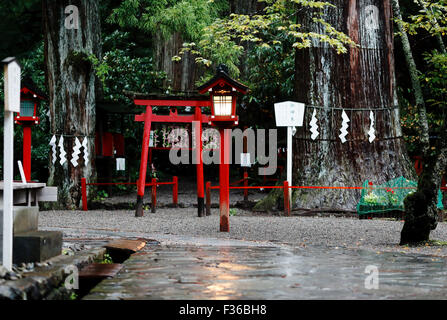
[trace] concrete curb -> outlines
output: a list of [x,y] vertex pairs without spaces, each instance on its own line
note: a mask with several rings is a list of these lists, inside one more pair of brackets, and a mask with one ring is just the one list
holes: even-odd
[[16,280],[8,280],[0,283],[0,300],[39,300],[68,299],[72,291],[64,287],[64,281],[67,276],[64,270],[67,266],[75,266],[80,270],[84,266],[98,260],[102,260],[106,250],[102,247],[76,252],[73,256],[60,255],[45,261],[50,266],[44,267],[37,267],[31,272],[23,274],[23,278]]

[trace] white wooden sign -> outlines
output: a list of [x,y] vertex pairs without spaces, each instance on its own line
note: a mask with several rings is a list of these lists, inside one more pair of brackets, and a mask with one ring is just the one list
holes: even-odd
[[17,61],[13,58],[7,58],[2,62],[5,63],[4,70],[4,84],[5,106],[5,111],[17,112],[18,114],[20,111],[20,95],[21,73],[21,68]]
[[275,103],[275,109],[276,127],[298,127],[303,125],[305,107],[304,103],[293,102],[291,101],[285,101],[287,102]]
[[[276,125],[279,127],[287,127],[287,180],[290,186],[292,186],[292,138],[296,131],[296,127],[303,126],[305,108],[305,104],[303,103],[288,101],[284,102],[278,103],[275,104],[275,109]],[[291,204],[291,189],[289,189],[289,200]]]

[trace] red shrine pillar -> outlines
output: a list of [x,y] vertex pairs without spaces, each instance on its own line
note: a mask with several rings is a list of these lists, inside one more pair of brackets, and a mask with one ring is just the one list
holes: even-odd
[[32,146],[31,129],[32,124],[23,124],[23,167],[26,180],[29,181],[31,180],[31,150]]
[[140,167],[139,179],[137,182],[137,199],[135,217],[141,217],[144,215],[143,204],[143,200],[146,182],[147,164],[149,148],[152,111],[152,106],[146,106],[146,111],[145,115],[144,128],[143,140],[141,156]]
[[220,160],[219,173],[220,195],[220,232],[229,232],[229,142],[231,138],[231,130],[223,128],[220,128],[219,131],[221,139],[220,148]]

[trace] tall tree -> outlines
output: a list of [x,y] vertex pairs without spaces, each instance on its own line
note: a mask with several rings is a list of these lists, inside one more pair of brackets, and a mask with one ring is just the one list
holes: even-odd
[[[96,76],[90,58],[93,54],[99,59],[101,54],[100,42],[100,20],[97,1],[93,0],[66,0],[62,1],[42,0],[43,11],[46,71],[46,77],[49,95],[50,113],[50,126],[51,134],[57,135],[58,143],[61,135],[64,139],[64,148],[67,153],[67,161],[61,165],[58,159],[54,164],[50,160],[50,173],[49,184],[58,186],[59,206],[67,208],[75,208],[79,203],[81,197],[80,184],[80,179],[84,177],[90,180],[95,179],[94,156],[95,126]],[[82,156],[79,160],[79,165],[75,168],[70,161],[71,156],[76,136],[81,141],[88,138],[88,151],[90,155],[87,163],[84,163]]]
[[[377,184],[402,176],[409,178],[414,177],[402,137],[399,112],[396,94],[393,43],[392,9],[390,0],[351,0],[347,1],[337,0],[333,2],[338,9],[328,8],[325,15],[330,23],[350,36],[359,46],[350,48],[347,54],[337,55],[325,45],[316,42],[310,49],[298,52],[296,56],[296,99],[318,107],[309,109],[304,123],[310,123],[311,111],[316,110],[320,135],[314,140],[310,139],[309,126],[299,129],[294,141],[294,167],[295,177],[294,184],[302,185],[345,186],[361,186],[367,179]],[[359,192],[351,190],[326,190],[298,190],[293,194],[297,206],[315,208],[333,207],[353,210],[359,200]],[[350,119],[346,143],[342,143],[339,137],[341,128],[343,110]],[[374,114],[376,139],[372,143],[368,142],[369,120],[371,110]],[[317,27],[308,17],[303,23],[316,32]]]
[[[330,2],[291,0],[286,1],[266,0],[267,7],[262,13],[254,16],[234,15],[227,21],[219,21],[208,28],[198,50],[220,62],[230,57],[239,57],[243,50],[238,41],[254,42],[260,47],[271,48],[292,41],[290,48],[295,54],[294,79],[295,83],[294,98],[309,105],[304,128],[299,128],[294,140],[294,151],[293,168],[295,185],[326,186],[360,186],[367,179],[378,184],[399,176],[414,177],[402,137],[394,76],[392,13],[390,0],[351,0],[347,1],[335,0]],[[337,190],[318,189],[314,190],[296,190],[293,197],[296,206],[314,208],[328,207],[333,208],[354,209],[360,197],[360,193],[352,190]],[[279,203],[279,192],[275,192],[257,204],[256,209],[269,209]],[[311,139],[309,122],[315,108],[320,133],[316,140]],[[350,120],[345,143],[339,138],[343,111],[347,113]],[[368,140],[371,110],[374,116],[376,138],[371,144]],[[236,66],[229,61],[230,69],[237,74]]]

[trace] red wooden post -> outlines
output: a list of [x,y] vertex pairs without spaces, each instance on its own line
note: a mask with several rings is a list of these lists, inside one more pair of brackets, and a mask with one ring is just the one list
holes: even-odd
[[206,183],[206,215],[209,216],[211,215],[211,193],[210,195],[211,189],[211,182],[209,181],[207,182]]
[[290,208],[289,191],[289,185],[287,180],[285,181],[284,182],[284,212],[286,216],[290,216],[291,214]]
[[175,176],[173,178],[173,205],[176,206],[178,205],[178,178],[179,177]]
[[151,212],[154,213],[156,212],[156,196],[157,182],[156,178],[152,178],[151,182],[152,186],[151,207]]
[[83,211],[88,211],[87,204],[87,187],[86,178],[81,178],[81,187],[82,199]]
[[221,140],[220,149],[220,161],[219,172],[220,180],[219,178],[220,186],[220,232],[229,232],[229,149],[228,144],[231,137],[230,134],[231,130],[226,130],[222,128],[218,131],[220,131]]
[[27,123],[24,123],[23,126],[23,167],[26,180],[29,181],[31,180],[31,129],[31,125]]
[[[248,187],[248,173],[245,168],[244,173],[244,187]],[[248,188],[244,189],[244,201],[247,202],[248,202],[248,189],[246,189]]]
[[147,167],[147,162],[149,145],[150,137],[151,119],[152,115],[152,107],[148,105],[146,108],[144,128],[143,141],[141,156],[140,169],[138,184],[137,189],[138,187],[136,210],[135,217],[142,217],[144,213],[143,208],[143,200],[144,196],[146,179]]
[[195,153],[197,168],[197,186],[198,208],[198,216],[203,218],[204,214],[204,178],[203,172],[202,149],[202,118],[201,107],[195,107],[195,121],[199,122],[195,124],[198,126],[198,127],[195,133],[195,143],[196,153]]

